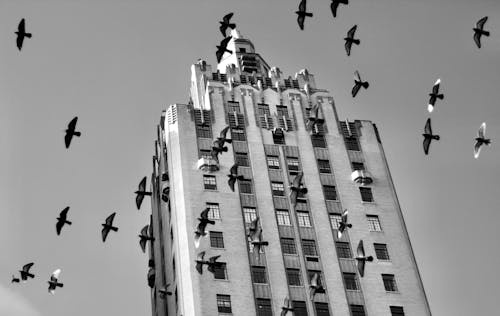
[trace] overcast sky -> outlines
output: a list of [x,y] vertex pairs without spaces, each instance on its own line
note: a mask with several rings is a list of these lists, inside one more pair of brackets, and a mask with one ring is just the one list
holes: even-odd
[[[1,0],[0,5],[0,315],[17,316],[149,315],[150,296],[146,281],[147,259],[138,246],[138,232],[149,221],[150,203],[146,198],[141,211],[135,209],[133,192],[141,178],[152,173],[151,156],[160,114],[170,103],[187,103],[191,64],[201,57],[215,67],[215,46],[222,40],[217,24],[223,15],[231,11],[242,35],[250,39],[269,65],[279,67],[287,77],[306,67],[315,76],[318,87],[331,91],[341,119],[370,119],[378,126],[433,315],[493,315],[498,313],[500,214],[498,205],[500,162],[500,0],[352,0],[348,7],[340,6],[337,19],[332,19],[328,1],[308,0],[308,8],[315,16],[306,20],[304,32],[298,29],[295,14],[299,1],[283,0],[222,1],[154,0]],[[421,134],[426,120],[428,95],[436,79],[441,77],[445,100],[439,101],[432,115],[433,129],[442,139],[432,143],[429,156],[423,155]],[[487,121],[487,136],[492,137],[492,146],[483,150],[478,160],[473,159],[473,142],[481,122]],[[484,27],[492,32],[479,51],[472,40],[474,23],[487,14],[490,18]],[[25,284],[10,285],[10,276],[31,260],[36,278]],[[64,128],[75,115],[83,137],[74,140],[69,151],[64,148]],[[361,45],[353,47],[351,57],[345,55],[343,36],[356,23]],[[106,243],[101,242],[100,224],[114,211],[119,232],[110,234]],[[22,52],[17,51],[14,32],[23,17],[33,38],[25,41]],[[55,234],[55,219],[65,206],[71,206],[68,216],[74,225],[64,228],[60,237]],[[52,296],[47,293],[47,278],[57,268],[62,268],[60,279],[65,285]],[[355,69],[371,84],[353,100],[350,94]]]

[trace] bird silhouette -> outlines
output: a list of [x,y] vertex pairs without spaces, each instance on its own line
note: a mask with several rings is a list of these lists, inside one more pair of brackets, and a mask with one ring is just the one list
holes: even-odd
[[478,48],[481,48],[481,36],[489,36],[490,34],[490,32],[484,30],[484,25],[489,17],[485,16],[478,21],[475,28],[473,28],[474,32],[474,36],[473,37],[476,44]]
[[70,225],[73,223],[67,220],[67,214],[69,210],[70,207],[65,207],[60,213],[59,217],[57,218],[56,229],[57,235],[60,235],[62,227],[66,224]]
[[343,233],[346,229],[347,228],[352,228],[352,224],[348,223],[347,224],[348,217],[348,211],[346,210],[345,209],[341,216],[341,221],[339,222],[339,226],[337,231],[337,235],[339,239],[341,238]]
[[217,49],[216,54],[217,61],[219,64],[223,56],[226,52],[230,54],[231,54],[234,52],[226,48],[229,42],[232,38],[231,36],[230,36],[225,38],[221,41],[220,45],[216,46]]
[[440,79],[437,79],[432,89],[432,93],[429,94],[430,97],[428,105],[428,112],[432,112],[434,108],[436,100],[438,99],[443,100],[444,96],[444,95],[439,93],[440,83],[441,82]]
[[110,230],[117,232],[118,231],[118,227],[114,227],[113,225],[113,221],[116,214],[116,212],[113,213],[107,217],[104,224],[100,224],[103,226],[102,233],[102,239],[104,243]]
[[203,273],[203,265],[208,263],[208,262],[204,260],[204,257],[206,252],[204,251],[203,251],[199,253],[198,253],[196,261],[195,259],[196,265],[196,269],[200,275],[201,274]]
[[217,259],[221,256],[219,255],[215,256],[213,256],[209,258],[208,262],[206,263],[208,267],[207,266],[207,270],[213,274],[215,274],[216,268],[222,267],[221,266],[225,263],[219,262],[217,262]]
[[355,97],[362,86],[365,90],[366,89],[369,87],[369,83],[365,81],[362,81],[358,71],[355,71],[355,76],[354,80],[355,84],[353,88],[352,89],[352,97]]
[[429,117],[424,128],[424,134],[421,134],[424,136],[423,145],[424,152],[427,156],[428,155],[429,149],[430,144],[433,139],[436,140],[440,140],[440,137],[441,136],[432,134],[431,121],[431,120]]
[[146,245],[147,241],[154,241],[154,236],[153,238],[152,234],[149,234],[148,229],[149,229],[149,225],[145,225],[141,230],[139,235],[137,236],[140,238],[139,243],[143,253],[145,253]]
[[481,146],[484,144],[485,145],[490,146],[491,142],[491,140],[485,138],[485,134],[486,124],[487,123],[483,122],[480,127],[478,131],[478,136],[475,138],[476,142],[474,146],[474,158],[478,159],[481,150]]
[[354,36],[355,33],[357,28],[357,25],[355,25],[348,31],[347,35],[348,36],[344,38],[345,42],[345,49],[348,57],[349,55],[350,57],[351,48],[352,44],[360,45],[360,41],[359,39],[355,39]]
[[214,140],[212,144],[212,151],[214,151],[218,153],[216,154],[221,154],[222,152],[226,152],[228,151],[228,147],[224,145],[225,140],[221,140],[218,138]]
[[199,222],[197,228],[195,232],[195,244],[196,248],[198,248],[200,239],[202,236],[206,236],[207,232],[206,231],[206,227],[208,224],[215,225],[215,221],[209,219],[208,217],[209,211],[210,213],[210,208],[206,207],[200,214],[200,217],[198,218]]
[[21,51],[23,43],[25,37],[29,38],[33,37],[31,33],[27,33],[25,29],[25,19],[23,18],[20,22],[18,26],[18,31],[14,32],[17,36],[16,41],[19,51]]
[[65,145],[67,149],[70,146],[73,136],[81,137],[81,132],[75,131],[76,126],[78,118],[79,117],[74,117],[70,122],[65,132]]
[[300,5],[299,3],[298,11],[294,12],[298,15],[297,20],[299,26],[302,31],[304,28],[304,21],[306,16],[308,17],[312,17],[313,15],[312,13],[308,12],[306,12],[306,0],[301,0]]
[[264,241],[263,239],[262,232],[262,228],[257,222],[257,225],[255,229],[251,234],[250,236],[251,244],[253,247],[253,252],[257,255],[255,256],[260,257],[260,253],[263,246],[267,246],[269,245],[268,241]]
[[319,293],[325,293],[325,290],[323,286],[321,285],[318,273],[314,273],[314,274],[311,278],[309,287],[310,291],[310,297],[311,301],[313,301],[316,294]]
[[307,188],[303,187],[302,180],[303,176],[303,172],[301,170],[295,177],[290,186],[290,199],[295,208],[297,201],[297,197],[301,194],[307,194],[308,190]]
[[168,186],[166,187],[162,190],[162,194],[161,197],[164,202],[167,203],[169,202],[169,195],[170,187]]
[[136,198],[136,206],[139,211],[140,209],[142,202],[145,196],[151,196],[152,194],[152,192],[150,192],[146,191],[146,185],[147,177],[144,177],[140,182],[138,186],[138,190],[136,192],[135,190]]
[[237,181],[242,180],[245,178],[241,175],[238,175],[238,165],[236,162],[230,169],[230,174],[227,175],[229,179],[228,180],[228,184],[232,192],[233,191],[234,193],[234,188],[236,180]]
[[11,283],[19,283],[20,281],[20,279],[16,277],[13,275],[12,274],[12,278]]
[[360,240],[358,244],[357,251],[357,256],[356,258],[358,271],[361,277],[365,276],[364,275],[365,265],[366,262],[372,262],[374,257],[370,256],[366,256],[365,253],[363,244],[363,240]]
[[172,292],[167,290],[170,285],[171,284],[167,284],[166,286],[159,289],[158,290],[159,294],[160,292],[160,298],[165,299],[167,294],[168,295],[171,296],[173,293]]
[[21,280],[24,282],[26,282],[28,278],[33,278],[36,276],[30,272],[31,267],[35,264],[32,261],[31,263],[25,264],[19,272],[20,272]]
[[227,133],[230,127],[228,126],[226,126],[220,133],[219,137],[217,137],[218,143],[219,148],[222,148],[224,145],[224,143],[232,143],[232,139],[225,138],[227,137]]
[[64,284],[59,282],[58,281],[59,276],[61,271],[61,269],[56,269],[52,274],[49,281],[47,282],[49,283],[48,292],[52,294],[55,294],[55,291],[57,287],[61,287],[62,288]]
[[337,14],[337,10],[339,6],[339,4],[343,4],[347,5],[348,4],[348,0],[332,0],[332,2],[330,6],[334,19],[335,18]]
[[314,104],[311,108],[309,114],[308,120],[306,123],[306,128],[311,130],[314,134],[315,133],[319,130],[315,127],[322,125],[324,123],[324,119],[320,118],[319,111],[319,104]]
[[290,301],[288,297],[285,297],[284,301],[280,315],[281,316],[285,316],[289,313],[287,312],[293,312],[294,310],[292,306],[292,302]]
[[226,37],[226,34],[227,28],[235,29],[237,24],[231,23],[230,22],[231,17],[232,19],[233,13],[228,13],[223,17],[223,21],[219,21],[219,22],[221,25],[219,28],[223,36]]

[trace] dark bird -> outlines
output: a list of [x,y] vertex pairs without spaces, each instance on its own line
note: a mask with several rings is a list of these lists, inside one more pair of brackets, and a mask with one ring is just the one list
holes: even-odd
[[341,217],[341,222],[339,222],[339,226],[338,228],[337,235],[339,239],[342,237],[342,233],[347,229],[345,228],[352,228],[352,224],[347,223],[348,210],[344,210]]
[[348,31],[347,35],[348,36],[344,38],[345,42],[345,49],[348,57],[349,55],[350,57],[351,48],[352,44],[360,45],[360,41],[359,39],[355,39],[354,36],[355,33],[357,28],[357,25],[355,25]]
[[248,228],[248,230],[247,237],[250,239],[248,240],[252,240],[252,237],[256,230],[259,225],[259,220],[261,219],[257,216],[250,224]]
[[290,199],[295,208],[297,201],[297,197],[300,195],[306,194],[309,190],[307,188],[303,187],[302,180],[303,176],[303,172],[301,170],[295,177],[290,187]]
[[308,121],[306,123],[306,128],[311,130],[314,134],[315,133],[315,129],[317,132],[317,129],[314,128],[324,123],[324,119],[320,118],[319,111],[319,104],[314,104],[310,109]]
[[312,302],[314,300],[314,296],[318,293],[325,293],[325,291],[324,287],[320,284],[319,275],[318,273],[315,273],[312,277],[310,281],[310,287],[309,285],[310,291],[310,298]]
[[57,287],[63,287],[63,283],[59,283],[58,281],[59,275],[61,271],[60,269],[56,269],[52,274],[49,281],[47,282],[49,283],[48,292],[52,294],[55,294],[55,291]]
[[224,140],[221,140],[218,138],[214,140],[212,144],[212,151],[216,151],[219,154],[223,153],[221,152],[226,152],[228,151],[228,147],[226,146],[224,146]]
[[18,271],[20,272],[21,280],[24,282],[26,282],[28,278],[34,278],[35,276],[35,275],[29,272],[31,268],[34,264],[32,261],[31,263],[25,264],[22,269],[22,270]]
[[291,302],[288,297],[285,297],[284,301],[280,315],[281,316],[285,316],[289,313],[287,312],[293,312],[294,308],[293,310],[292,302]]
[[160,298],[165,299],[165,298],[168,294],[170,297],[173,293],[172,292],[167,290],[170,285],[171,284],[167,284],[166,286],[160,289],[158,289],[158,291],[160,294]]
[[230,127],[228,126],[226,126],[220,133],[219,137],[217,137],[217,139],[219,142],[218,146],[221,148],[224,146],[224,143],[232,143],[232,139],[228,139],[227,137],[227,133]]
[[204,260],[204,257],[206,252],[204,251],[203,251],[199,253],[198,253],[196,261],[195,259],[196,265],[196,269],[200,275],[201,274],[203,273],[203,265],[208,263],[208,262]]
[[474,146],[474,158],[478,158],[480,153],[481,147],[483,144],[489,146],[490,146],[491,142],[491,140],[485,138],[485,134],[486,124],[487,123],[483,122],[480,127],[478,131],[478,137],[475,138],[476,142]]
[[219,21],[220,25],[221,23],[220,30],[221,32],[224,37],[226,37],[226,32],[227,28],[235,29],[237,24],[231,23],[230,22],[231,17],[232,19],[233,13],[228,13],[223,17],[223,21]]
[[116,214],[116,212],[113,213],[107,217],[104,224],[100,224],[103,226],[102,233],[102,239],[104,243],[110,230],[117,232],[118,231],[118,227],[114,227],[113,225],[113,221]]
[[358,272],[362,278],[364,276],[365,262],[372,262],[374,257],[370,256],[366,256],[365,253],[363,244],[363,240],[360,240],[357,249],[357,258],[356,256]]
[[444,95],[439,93],[440,83],[440,79],[437,79],[432,89],[432,93],[429,94],[430,97],[428,105],[428,112],[432,112],[435,105],[436,100],[438,99],[443,100],[444,96]]
[[208,265],[207,270],[212,273],[215,274],[215,269],[222,266],[224,264],[221,262],[217,262],[217,259],[221,256],[219,255],[215,256],[213,256],[209,258],[209,260],[206,264]]
[[16,41],[18,49],[21,51],[23,43],[25,37],[30,38],[32,37],[32,34],[25,31],[25,19],[23,18],[20,22],[18,26],[18,31],[15,32],[16,35],[17,33],[17,37]]
[[70,207],[65,207],[60,213],[59,217],[57,218],[56,229],[57,235],[60,235],[62,227],[66,224],[70,225],[73,223],[67,220],[67,214],[69,210]]
[[146,191],[146,185],[147,177],[145,177],[140,181],[137,192],[136,190],[135,192],[136,196],[136,205],[138,210],[140,210],[141,205],[145,196],[150,196],[153,194],[150,192]]
[[78,118],[79,117],[74,117],[70,122],[65,132],[65,144],[66,148],[69,148],[71,141],[74,135],[75,136],[79,137],[81,136],[81,132],[75,131],[76,126]]
[[197,249],[199,245],[199,241],[202,236],[206,236],[207,232],[206,231],[206,227],[208,224],[215,225],[215,221],[211,220],[209,220],[208,215],[210,210],[211,209],[207,207],[200,213],[200,217],[198,218],[199,222],[197,229],[195,232],[195,245]]
[[332,1],[331,5],[330,5],[333,16],[335,19],[337,12],[337,10],[339,6],[339,4],[343,4],[347,5],[348,4],[348,0],[332,0]]
[[217,49],[216,54],[217,61],[219,64],[225,52],[227,52],[230,54],[232,54],[234,52],[226,48],[229,42],[232,38],[231,36],[230,36],[225,38],[221,41],[220,45],[216,46]]
[[304,21],[306,16],[308,17],[312,17],[313,15],[312,13],[308,12],[306,12],[306,0],[301,0],[300,4],[299,5],[298,11],[294,12],[298,15],[297,20],[298,23],[301,30],[305,29],[304,28]]
[[145,253],[146,244],[148,240],[150,241],[154,241],[154,237],[148,232],[149,226],[150,225],[145,225],[140,232],[140,235],[137,236],[140,238],[139,243],[143,253]]
[[436,140],[440,140],[440,137],[441,136],[432,134],[431,121],[431,120],[429,117],[428,120],[426,122],[424,130],[424,134],[422,134],[424,137],[423,144],[423,148],[426,155],[428,155],[429,149],[430,144],[433,139]]
[[12,277],[11,283],[19,283],[20,281],[20,279],[15,277],[13,274]]
[[360,89],[362,87],[366,89],[369,87],[369,83],[365,81],[362,81],[358,71],[355,71],[355,76],[354,80],[355,84],[353,88],[352,89],[352,97],[355,97]]
[[252,247],[253,245],[253,251],[258,257],[260,256],[260,252],[263,246],[268,246],[269,244],[268,242],[263,240],[262,232],[262,228],[259,224],[257,226],[250,236]]
[[237,181],[242,180],[245,178],[241,175],[238,175],[238,165],[236,162],[230,169],[230,174],[227,175],[229,179],[228,180],[228,184],[231,190],[234,192],[234,188],[236,180]]
[[168,203],[169,199],[169,195],[170,187],[169,186],[165,187],[162,191],[162,195],[161,196],[162,200],[166,203]]
[[472,29],[474,30],[474,35],[473,37],[476,44],[478,48],[481,48],[481,35],[488,36],[490,35],[490,32],[483,29],[486,22],[488,18],[489,17],[485,16],[476,23],[476,27]]

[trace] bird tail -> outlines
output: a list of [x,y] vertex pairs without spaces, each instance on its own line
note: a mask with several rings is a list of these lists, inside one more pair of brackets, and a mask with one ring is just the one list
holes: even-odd
[[433,135],[432,138],[436,140],[440,140],[440,136],[438,135]]
[[62,283],[56,283],[57,288],[58,287],[62,287],[61,288],[65,285]]
[[34,278],[36,276],[34,274],[28,273],[25,275],[30,278]]
[[348,229],[349,228],[352,228],[352,224],[347,224]]
[[304,15],[308,17],[313,17],[313,13],[305,13]]
[[32,33],[25,33],[25,37],[30,38],[32,37]]
[[369,87],[369,83],[367,82],[363,82],[362,84],[361,82],[362,87],[366,89]]
[[211,220],[210,220],[206,223],[210,224],[215,225],[215,221]]
[[490,32],[488,31],[483,31],[483,35],[488,36],[490,35]]
[[354,39],[353,42],[354,44],[359,45],[360,44],[360,40],[358,39]]
[[443,94],[439,94],[435,96],[437,97],[436,98],[440,99],[441,100],[445,99],[444,98],[444,95]]
[[69,225],[72,225],[72,222],[71,221],[67,221],[66,219],[65,223]]
[[225,139],[225,142],[230,143],[232,143],[232,139]]
[[368,256],[366,259],[366,261],[371,262],[373,261],[373,256]]
[[489,139],[485,139],[484,142],[485,145],[490,146],[491,144],[491,140]]
[[74,136],[80,137],[81,136],[81,132],[74,132]]
[[116,232],[118,231],[118,227],[110,227],[110,229]]

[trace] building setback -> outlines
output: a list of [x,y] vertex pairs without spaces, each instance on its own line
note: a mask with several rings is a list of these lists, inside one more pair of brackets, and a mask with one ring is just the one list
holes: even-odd
[[[431,314],[376,126],[371,121],[359,120],[351,122],[338,120],[333,97],[325,90],[317,87],[313,75],[304,69],[293,77],[285,77],[277,67],[270,67],[255,50],[252,43],[234,30],[228,48],[233,54],[225,53],[216,70],[201,59],[191,67],[191,100],[186,104],[172,104],[162,113],[153,161],[151,226],[155,239],[150,248],[148,282],[151,288],[153,316],[235,315],[239,316],[280,315],[286,297],[295,311],[288,316],[327,315],[419,316]],[[253,249],[248,236],[250,225],[258,215],[262,236],[269,244],[259,253]],[[226,136],[233,140],[215,161],[211,155],[213,141],[226,126],[231,127]],[[203,250],[207,261],[211,256],[220,256],[217,261],[222,263],[211,273],[204,264],[202,275],[197,272],[195,260]],[[196,244],[195,235],[201,211],[210,207],[209,218],[215,222],[206,226],[207,234]],[[298,194],[296,205],[290,200],[291,184],[298,174],[303,174],[302,185],[308,192]],[[363,277],[358,270],[357,247],[362,239],[366,256],[373,256],[373,262],[366,262]],[[233,193],[227,183],[229,170],[236,161],[239,165],[238,172],[244,178],[237,181]],[[337,231],[342,212],[348,209],[348,223],[353,224],[338,238]],[[324,289],[311,298],[310,287],[311,278],[316,275]]]

